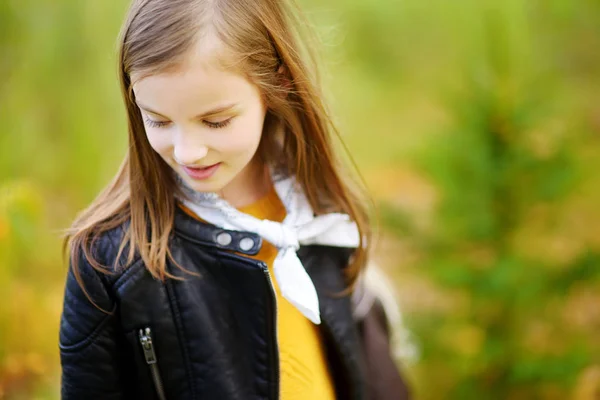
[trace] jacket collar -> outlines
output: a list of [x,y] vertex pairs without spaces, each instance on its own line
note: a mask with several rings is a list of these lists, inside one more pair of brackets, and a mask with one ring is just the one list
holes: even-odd
[[262,238],[257,234],[250,232],[236,231],[219,228],[213,225],[197,219],[189,215],[178,206],[175,213],[174,229],[177,234],[191,241],[205,246],[228,250],[247,255],[256,255],[260,250],[262,243]]

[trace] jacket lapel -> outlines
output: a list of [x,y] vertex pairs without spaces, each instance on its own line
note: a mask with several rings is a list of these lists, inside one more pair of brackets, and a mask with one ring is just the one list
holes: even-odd
[[304,246],[298,251],[298,255],[316,287],[322,320],[322,329],[325,339],[329,341],[337,360],[339,360],[339,366],[331,365],[335,369],[340,369],[332,371],[336,380],[341,380],[337,386],[339,392],[338,397],[350,399],[365,399],[365,386],[362,355],[357,327],[353,320],[350,296],[341,294],[345,288],[343,269],[347,264],[351,249],[325,246]]

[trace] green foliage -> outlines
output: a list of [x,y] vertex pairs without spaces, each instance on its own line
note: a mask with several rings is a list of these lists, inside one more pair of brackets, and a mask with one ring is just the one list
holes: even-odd
[[[582,180],[581,170],[596,166],[582,162],[580,141],[588,133],[568,131],[568,127],[554,135],[545,121],[567,117],[551,111],[569,105],[561,95],[563,82],[574,78],[552,66],[535,64],[548,56],[530,45],[528,35],[536,24],[525,5],[512,2],[497,13],[481,10],[487,23],[479,36],[483,57],[465,62],[465,86],[457,90],[446,106],[453,118],[449,129],[436,132],[415,158],[420,169],[436,183],[440,197],[432,228],[426,231],[411,230],[404,211],[384,208],[388,227],[398,233],[398,221],[402,221],[400,234],[414,242],[422,257],[420,272],[441,286],[465,298],[462,311],[438,315],[411,315],[411,325],[421,341],[423,353],[417,374],[423,379],[444,382],[448,398],[472,399],[487,398],[542,398],[549,384],[566,397],[584,369],[599,359],[600,351],[591,338],[582,339],[580,331],[563,326],[566,299],[584,287],[597,290],[600,249],[595,243],[582,243],[582,251],[574,257],[558,260],[522,250],[532,238],[518,234],[532,223],[530,216],[540,207],[550,208],[547,223],[568,209],[570,200],[585,186],[598,184]],[[552,343],[528,349],[528,332],[536,322],[553,332]],[[439,387],[434,390],[423,387],[422,396],[440,399]],[[548,18],[557,9],[538,6],[536,10]],[[539,74],[544,76],[544,88],[540,89]],[[580,16],[572,14],[572,23]]]

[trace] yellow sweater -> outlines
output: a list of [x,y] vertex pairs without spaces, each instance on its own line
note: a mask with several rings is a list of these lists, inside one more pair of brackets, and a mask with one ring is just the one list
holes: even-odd
[[[286,300],[281,295],[277,282],[273,278],[273,283],[276,292],[277,310],[277,326],[280,364],[280,399],[285,400],[331,400],[335,399],[333,383],[330,375],[319,329]],[[260,219],[267,219],[280,222],[286,217],[286,211],[273,186],[268,194],[254,203],[238,210]],[[277,249],[267,241],[263,240],[263,245],[258,254],[251,257],[265,262],[274,278],[273,263],[277,253]]]

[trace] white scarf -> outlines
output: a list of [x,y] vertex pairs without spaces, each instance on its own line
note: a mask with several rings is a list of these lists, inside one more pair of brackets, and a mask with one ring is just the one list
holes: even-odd
[[316,324],[320,324],[319,302],[314,284],[297,256],[296,252],[301,245],[315,244],[356,248],[359,244],[359,232],[355,223],[351,221],[349,215],[338,213],[331,213],[315,217],[312,209],[300,186],[293,177],[277,176],[272,172],[273,186],[286,209],[287,215],[282,223],[269,220],[261,220],[239,211],[215,193],[196,192],[179,179],[179,184],[189,199],[180,199],[186,207],[204,220],[223,229],[252,232],[257,234],[275,246],[278,250],[273,267],[282,296],[298,309],[303,315]]

